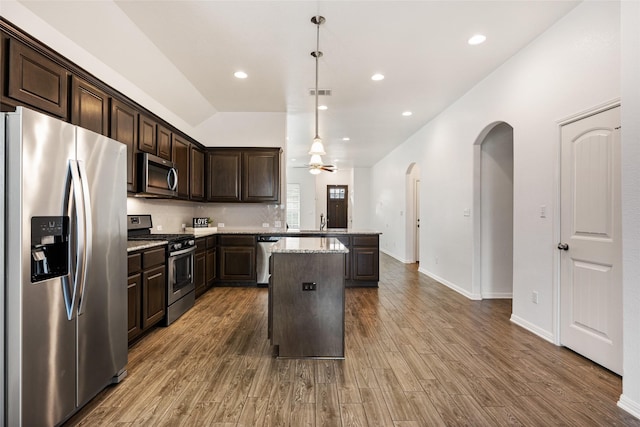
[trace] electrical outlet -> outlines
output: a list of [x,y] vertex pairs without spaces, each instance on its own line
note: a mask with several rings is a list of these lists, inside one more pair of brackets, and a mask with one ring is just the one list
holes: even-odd
[[533,291],[531,295],[531,301],[536,304],[538,304],[538,293],[537,291]]
[[282,225],[281,221],[275,221],[274,223],[274,227],[279,228],[282,226]]
[[217,226],[219,228],[224,228],[225,226],[225,224],[223,223],[218,223]]
[[305,291],[315,291],[317,287],[317,284],[314,282],[303,282],[302,285],[302,290]]
[[439,258],[437,257],[435,257],[435,264],[438,264],[439,262]]
[[265,228],[269,228],[269,223],[262,223],[262,227]]
[[161,225],[157,225],[156,228],[157,231],[161,231],[163,230],[163,226]]

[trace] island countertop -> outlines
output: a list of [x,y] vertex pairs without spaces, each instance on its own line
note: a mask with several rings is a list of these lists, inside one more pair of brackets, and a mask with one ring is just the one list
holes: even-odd
[[217,234],[217,235],[234,234],[240,235],[245,234],[261,236],[294,237],[319,237],[341,235],[376,235],[383,234],[379,231],[359,229],[327,229],[323,230],[297,229],[267,228],[238,228],[230,227],[220,228],[216,227],[202,228],[192,228],[190,227],[186,229],[187,234],[193,234],[197,237],[202,237]]
[[271,253],[307,253],[311,254],[332,253],[348,253],[349,251],[339,240],[333,237],[285,237],[278,241],[271,249]]

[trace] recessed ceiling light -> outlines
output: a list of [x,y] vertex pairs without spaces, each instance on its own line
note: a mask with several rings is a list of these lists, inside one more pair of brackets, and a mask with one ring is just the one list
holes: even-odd
[[373,75],[372,75],[371,79],[375,81],[379,81],[384,79],[384,75],[380,74],[381,73],[377,73]]
[[477,35],[473,35],[468,41],[468,44],[473,45],[477,45],[482,43],[486,40],[486,36],[485,36],[481,34],[475,34]]
[[295,158],[291,158],[290,160],[291,162],[295,162],[297,160]]
[[343,137],[342,140],[345,141],[350,141],[350,138],[348,137]]
[[325,105],[319,105],[318,108],[320,110],[326,110],[329,108]]
[[236,71],[234,74],[235,77],[239,79],[245,79],[249,76],[243,71]]
[[413,115],[411,114],[414,114],[410,111],[406,111],[401,114],[406,117]]

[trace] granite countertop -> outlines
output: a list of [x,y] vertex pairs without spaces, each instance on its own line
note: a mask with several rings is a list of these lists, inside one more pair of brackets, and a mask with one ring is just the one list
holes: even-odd
[[349,253],[348,249],[337,239],[332,237],[305,237],[301,238],[297,237],[285,237],[276,243],[271,249],[271,253],[305,253],[310,254],[333,253]]
[[127,252],[132,252],[134,251],[158,247],[168,244],[168,241],[152,240],[127,240]]
[[261,235],[289,237],[287,236],[304,237],[316,237],[332,235],[346,235],[363,234],[361,235],[382,234],[380,231],[353,229],[342,229],[314,230],[305,230],[291,229],[287,230],[279,228],[230,228],[232,227],[218,228],[212,227],[209,229],[205,228],[201,229],[194,233],[196,238],[203,237],[216,234],[220,235],[227,234],[238,234]]

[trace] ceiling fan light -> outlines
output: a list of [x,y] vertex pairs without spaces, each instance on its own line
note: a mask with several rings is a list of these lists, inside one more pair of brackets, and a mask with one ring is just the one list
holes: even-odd
[[309,164],[312,167],[318,167],[323,165],[323,162],[321,156],[318,154],[312,154],[310,159]]
[[313,175],[317,175],[321,173],[321,169],[317,168],[310,168],[309,171],[309,173]]
[[313,141],[311,148],[309,152],[310,155],[324,155],[326,154],[322,141],[319,137],[315,137]]

